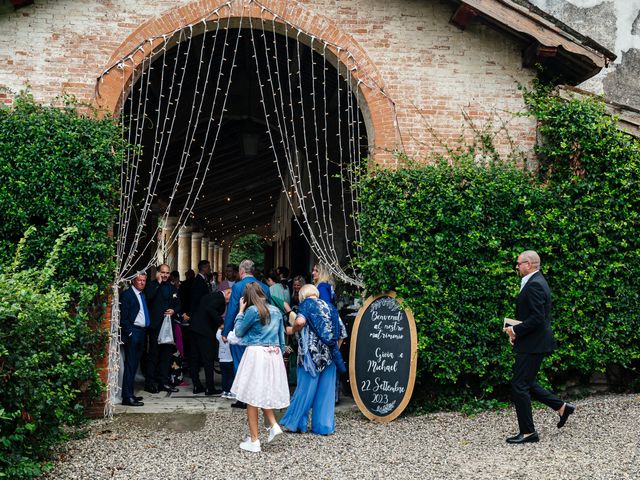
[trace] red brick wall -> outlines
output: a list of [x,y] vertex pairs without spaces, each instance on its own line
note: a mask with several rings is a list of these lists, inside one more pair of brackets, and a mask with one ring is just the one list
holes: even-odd
[[[534,73],[521,67],[521,46],[516,41],[480,24],[473,24],[464,32],[447,23],[455,7],[447,0],[420,1],[408,0],[333,0],[269,1],[265,3],[297,25],[321,38],[343,45],[357,57],[360,69],[374,78],[395,104],[398,124],[396,129],[391,102],[374,91],[367,100],[372,119],[369,136],[375,140],[377,160],[382,163],[393,162],[389,150],[402,149],[412,156],[425,158],[433,148],[442,150],[441,143],[454,144],[462,134],[471,136],[463,111],[479,127],[508,125],[495,139],[500,151],[511,150],[509,135],[520,149],[529,152],[535,140],[535,124],[530,119],[514,117],[512,113],[522,110],[523,104],[516,82],[529,83]],[[195,2],[162,0],[120,1],[39,0],[33,5],[0,17],[0,85],[17,92],[27,84],[38,101],[56,104],[58,95],[71,94],[84,101],[94,100],[95,80],[111,60],[142,39],[169,30],[201,15],[224,2],[211,0]],[[8,99],[0,92],[0,103]]]

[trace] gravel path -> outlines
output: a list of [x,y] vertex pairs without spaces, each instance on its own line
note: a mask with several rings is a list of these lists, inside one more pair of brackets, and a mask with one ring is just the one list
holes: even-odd
[[229,410],[206,414],[176,414],[120,415],[112,421],[100,420],[93,422],[87,438],[67,443],[54,471],[45,477],[53,479],[244,479],[248,478],[383,479],[640,479],[640,396],[636,395],[593,396],[577,403],[578,409],[562,430],[556,428],[557,416],[548,410],[534,411],[534,419],[542,440],[538,444],[506,445],[505,438],[517,430],[514,410],[487,412],[470,418],[453,412],[402,418],[385,425],[370,422],[358,413],[340,413],[337,418],[337,433],[327,438],[306,434],[285,434],[272,444],[266,445],[266,434],[262,434],[263,452],[256,454],[239,451],[238,444],[247,433],[244,411]]

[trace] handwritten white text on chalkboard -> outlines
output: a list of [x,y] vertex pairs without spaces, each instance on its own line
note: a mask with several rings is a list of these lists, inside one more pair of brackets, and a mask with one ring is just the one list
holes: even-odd
[[380,314],[375,308],[371,313],[371,321],[374,322],[373,331],[369,333],[370,338],[379,339],[397,339],[399,340],[404,338],[404,327],[401,325],[403,312],[401,310],[395,313],[386,315]]
[[385,380],[381,380],[379,377],[375,377],[372,384],[371,380],[367,379],[362,381],[360,390],[364,392],[367,391],[371,391],[376,392],[381,391],[391,393],[405,393],[406,388],[400,385],[398,381],[397,381],[392,385],[389,381]]
[[394,357],[394,352],[383,351],[379,346],[375,351],[375,359],[370,359],[366,362],[368,362],[367,371],[375,373],[378,372],[385,372],[389,373],[394,372],[398,372],[398,361],[393,361]]

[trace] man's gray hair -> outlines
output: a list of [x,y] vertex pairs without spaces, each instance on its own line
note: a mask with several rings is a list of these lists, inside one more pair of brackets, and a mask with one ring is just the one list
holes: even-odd
[[255,265],[253,261],[248,259],[244,259],[239,265],[239,269],[249,274],[253,274],[254,273]]
[[540,257],[536,251],[531,250],[527,250],[527,251],[522,252],[520,256],[526,261],[528,261],[533,265],[539,267],[541,262]]

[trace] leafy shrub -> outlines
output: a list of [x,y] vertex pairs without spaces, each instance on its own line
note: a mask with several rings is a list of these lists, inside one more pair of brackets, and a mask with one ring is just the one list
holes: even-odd
[[490,161],[479,165],[476,145],[450,150],[451,155],[431,165],[408,164],[397,170],[374,170],[360,182],[361,269],[368,292],[396,290],[413,311],[417,322],[420,382],[429,394],[469,398],[495,395],[495,387],[505,387],[511,375],[512,352],[501,330],[502,317],[514,315],[514,301],[520,286],[513,269],[516,256],[526,248],[539,251],[554,300],[553,327],[561,347],[545,362],[548,378],[559,386],[568,374],[588,376],[612,363],[634,368],[640,356],[640,312],[637,307],[640,278],[638,228],[640,209],[640,147],[637,141],[617,129],[615,120],[605,114],[603,103],[595,99],[565,101],[553,96],[551,91],[541,86],[524,94],[531,113],[539,119],[544,142],[537,148],[541,170],[533,175],[492,153]]
[[[72,101],[60,109],[37,105],[28,93],[16,97],[12,107],[0,107],[0,218],[0,292],[0,426],[0,477],[23,478],[37,476],[45,465],[50,446],[64,438],[64,426],[78,421],[82,416],[82,406],[77,394],[96,395],[102,388],[96,372],[97,359],[104,354],[104,333],[99,329],[106,304],[105,292],[114,270],[114,246],[108,232],[114,223],[120,161],[125,147],[117,123],[109,118],[99,120],[93,115],[82,115]],[[31,233],[18,254],[17,247],[26,230]],[[58,241],[53,257],[50,249],[64,231],[64,240]]]
[[8,478],[23,478],[40,474],[40,458],[46,458],[50,446],[65,437],[60,425],[76,423],[83,412],[76,400],[82,385],[98,386],[95,361],[85,349],[82,341],[91,334],[89,326],[79,317],[71,314],[70,296],[62,289],[51,285],[56,257],[63,244],[64,235],[57,244],[44,269],[18,269],[18,264],[0,273],[0,289],[3,293],[0,302],[0,383],[2,394],[0,413],[0,469]]
[[525,92],[525,100],[538,120],[544,141],[537,148],[540,164],[539,182],[546,187],[554,200],[548,211],[553,215],[545,222],[548,271],[554,290],[555,331],[561,345],[553,358],[554,363],[565,369],[573,369],[584,374],[604,370],[608,363],[637,367],[640,356],[640,240],[638,234],[640,223],[640,141],[618,129],[616,119],[606,114],[604,103],[596,98],[560,100],[547,88],[540,86],[534,90]]
[[99,285],[103,289],[113,277],[113,243],[106,233],[113,227],[123,144],[120,127],[111,119],[98,120],[94,115],[80,115],[76,104],[70,99],[62,109],[39,106],[27,92],[17,96],[11,108],[0,107],[0,218],[0,264],[12,261],[17,243],[30,226],[37,226],[37,231],[25,246],[24,259],[34,265],[42,265],[55,241],[66,226],[74,226],[78,230],[60,250],[57,276],[66,279],[72,278],[82,283]]

